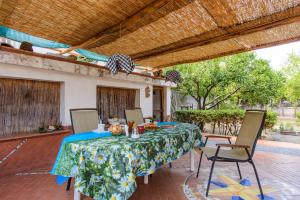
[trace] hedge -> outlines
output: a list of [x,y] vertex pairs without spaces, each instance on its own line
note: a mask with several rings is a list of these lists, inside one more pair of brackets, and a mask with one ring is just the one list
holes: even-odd
[[[228,131],[232,134],[236,134],[238,131],[239,126],[244,117],[245,113],[245,110],[239,109],[230,109],[226,110],[182,110],[174,112],[176,121],[183,122],[192,123],[197,125],[203,129],[205,123],[209,123],[213,125],[213,127],[222,125],[225,129],[226,128],[225,132]],[[272,128],[276,123],[277,119],[277,115],[278,114],[273,111],[267,111],[267,115],[265,123],[265,128]]]
[[297,112],[296,115],[297,120],[299,120],[300,122],[300,112]]

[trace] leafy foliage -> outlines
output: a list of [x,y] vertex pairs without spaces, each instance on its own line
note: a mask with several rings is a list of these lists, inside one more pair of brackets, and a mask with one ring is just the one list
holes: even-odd
[[292,54],[289,55],[288,61],[286,66],[282,69],[282,73],[284,74],[287,79],[287,83],[285,89],[284,98],[292,103],[296,106],[300,99],[300,56],[292,53]]
[[[228,132],[232,134],[236,134],[238,130],[237,128],[241,123],[245,115],[245,110],[239,109],[226,109],[222,110],[220,109],[218,110],[184,110],[176,111],[175,113],[175,117],[177,121],[182,122],[192,123],[197,125],[203,128],[205,123],[216,124],[218,125],[223,124],[227,127],[228,127]],[[265,123],[265,128],[271,128],[276,124],[277,120],[277,115],[278,114],[273,111],[267,111],[267,115]]]
[[296,115],[297,120],[300,121],[300,112],[297,112]]
[[300,99],[300,72],[299,72],[296,74],[287,81],[286,90],[286,96],[288,100],[296,105],[297,104],[299,99]]
[[286,66],[284,66],[282,70],[285,76],[289,78],[292,78],[294,75],[299,73],[300,71],[300,56],[294,53],[291,53],[288,58],[288,60],[286,64]]
[[176,66],[175,69],[181,72],[182,78],[182,83],[178,85],[177,90],[182,94],[191,96],[198,102],[198,109],[210,109],[218,106],[226,101],[238,104],[241,102],[245,104],[249,104],[253,105],[258,103],[264,105],[277,96],[283,84],[283,77],[278,73],[272,70],[267,61],[257,58],[254,53],[242,53],[236,55],[214,59],[212,60],[196,63]]

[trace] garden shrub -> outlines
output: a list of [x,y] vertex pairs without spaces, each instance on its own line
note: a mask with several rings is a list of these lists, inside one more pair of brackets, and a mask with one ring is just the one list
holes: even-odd
[[[229,134],[236,135],[238,132],[241,123],[243,119],[245,114],[245,110],[239,109],[224,109],[220,110],[182,110],[174,112],[176,121],[183,122],[192,123],[198,125],[202,130],[205,123],[211,124],[213,128],[213,133],[216,127],[220,128],[222,125],[222,130],[224,134]],[[265,128],[272,128],[276,124],[277,118],[277,114],[273,111],[268,111],[265,123]]]
[[297,120],[300,121],[300,112],[297,112],[296,115]]

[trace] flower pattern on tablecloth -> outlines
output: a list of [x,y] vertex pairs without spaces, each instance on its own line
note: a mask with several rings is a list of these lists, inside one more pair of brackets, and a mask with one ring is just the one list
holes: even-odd
[[128,199],[136,189],[136,176],[140,176],[152,174],[162,165],[177,159],[195,147],[201,145],[201,134],[199,128],[195,125],[184,123],[178,123],[175,128],[169,129],[160,129],[154,132],[147,132],[137,139],[129,138],[125,136],[117,136],[105,138],[66,143],[62,148],[62,152],[57,164],[54,174],[58,175],[75,177],[75,186],[78,191],[86,195],[95,199],[114,199],[119,200]]

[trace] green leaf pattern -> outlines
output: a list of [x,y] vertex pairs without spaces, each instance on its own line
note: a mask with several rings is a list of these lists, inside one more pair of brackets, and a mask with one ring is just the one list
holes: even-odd
[[174,129],[160,129],[156,131],[143,133],[140,138],[134,139],[124,136],[117,136],[91,140],[81,141],[66,143],[63,147],[55,172],[56,175],[70,176],[75,177],[75,186],[78,191],[88,196],[98,200],[106,199],[115,200],[121,200],[128,199],[136,189],[137,185],[135,180],[137,176],[149,175],[154,173],[156,169],[163,165],[175,160],[195,147],[201,145],[201,134],[199,128],[195,125],[184,123],[178,123]]

